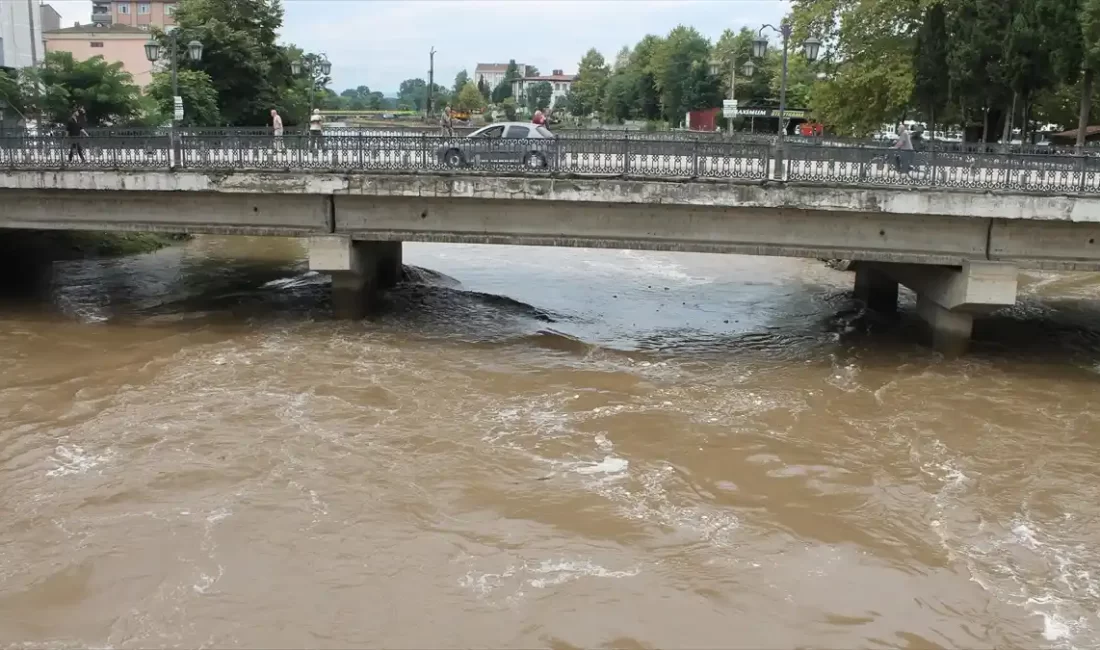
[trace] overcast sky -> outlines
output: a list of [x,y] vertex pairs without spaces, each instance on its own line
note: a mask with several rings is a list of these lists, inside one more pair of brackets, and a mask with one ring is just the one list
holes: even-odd
[[[404,78],[427,77],[430,47],[436,48],[436,83],[452,86],[455,75],[464,68],[471,74],[477,62],[506,62],[510,58],[536,66],[545,74],[556,67],[573,74],[583,53],[594,46],[610,61],[623,45],[632,45],[647,33],[664,34],[680,23],[693,26],[713,41],[725,28],[758,27],[766,22],[777,24],[790,7],[784,0],[283,0],[286,11],[281,40],[294,43],[309,51],[326,52],[333,64],[334,87],[338,90],[363,84],[391,95]],[[62,14],[63,25],[89,21],[91,0],[46,0]]]

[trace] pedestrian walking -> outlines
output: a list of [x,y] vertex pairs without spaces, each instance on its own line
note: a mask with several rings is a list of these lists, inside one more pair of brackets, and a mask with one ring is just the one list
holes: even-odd
[[914,149],[910,132],[904,123],[898,128],[898,139],[894,146],[898,151],[896,162],[896,169],[899,174],[908,174],[911,168]]
[[315,108],[310,118],[309,131],[309,142],[311,150],[321,150],[323,143],[323,138],[322,117],[319,109]]
[[451,107],[447,105],[441,115],[440,119],[440,123],[442,134],[446,137],[454,137],[453,119],[453,115]]
[[273,133],[273,147],[275,151],[283,151],[283,122],[276,109],[272,108],[270,112],[271,113]]
[[89,137],[84,126],[85,122],[85,118],[81,108],[76,108],[70,116],[66,123],[66,131],[69,142],[68,161],[73,162],[74,153],[79,154],[81,162],[86,162],[84,147],[78,138]]

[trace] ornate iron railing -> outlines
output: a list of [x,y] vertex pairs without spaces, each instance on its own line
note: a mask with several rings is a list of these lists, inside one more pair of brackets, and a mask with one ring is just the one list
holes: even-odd
[[1055,193],[1100,193],[1100,157],[1085,155],[1003,153],[994,151],[940,151],[906,152],[869,146],[830,146],[790,141],[769,144],[719,138],[621,137],[582,138],[575,134],[554,139],[489,139],[420,134],[387,134],[374,131],[327,131],[319,138],[299,130],[276,137],[266,130],[218,129],[179,129],[175,148],[166,132],[150,130],[72,138],[61,136],[0,137],[0,169],[195,169],[320,170],[366,172],[409,172],[607,176],[665,179],[763,180],[836,184],[1016,190]]

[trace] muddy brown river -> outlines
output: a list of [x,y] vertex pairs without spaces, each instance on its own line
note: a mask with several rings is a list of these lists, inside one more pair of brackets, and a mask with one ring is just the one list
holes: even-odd
[[900,324],[865,316],[850,296],[852,277],[811,260],[587,250],[405,244],[411,279],[396,290],[378,320],[354,323],[331,320],[325,277],[307,272],[300,243],[282,239],[199,238],[185,245],[126,259],[62,262],[7,278],[0,315],[0,648],[296,647],[477,648],[1100,648],[1100,275],[1026,274],[1020,304],[979,324],[973,354],[950,362],[914,342],[913,295],[903,293]]

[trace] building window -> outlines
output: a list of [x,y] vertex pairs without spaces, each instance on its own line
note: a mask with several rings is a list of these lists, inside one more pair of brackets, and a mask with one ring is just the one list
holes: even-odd
[[118,13],[122,15],[126,15],[130,14],[130,7],[128,2],[119,2],[118,5]]
[[176,12],[176,4],[165,4],[164,11],[166,16],[174,16]]
[[151,13],[151,5],[148,3],[138,3],[138,15],[146,15]]
[[90,43],[90,47],[93,48],[101,48],[105,47],[103,42],[91,41]]

